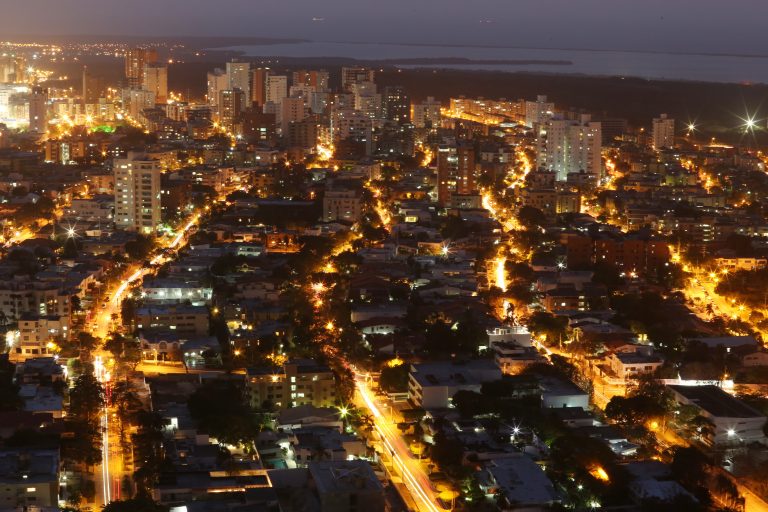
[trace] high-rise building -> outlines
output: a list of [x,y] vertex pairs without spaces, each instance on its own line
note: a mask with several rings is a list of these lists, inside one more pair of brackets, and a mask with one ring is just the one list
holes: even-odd
[[29,130],[33,132],[42,133],[46,132],[48,118],[47,114],[48,100],[48,94],[47,90],[38,86],[34,86],[31,91],[29,103]]
[[250,63],[246,62],[228,62],[226,65],[226,70],[229,80],[229,89],[240,89],[243,93],[242,99],[244,103],[241,107],[242,110],[250,106],[251,88]]
[[401,124],[410,122],[410,99],[405,89],[401,86],[386,86],[382,96],[382,106],[385,119],[394,121]]
[[122,92],[122,99],[123,105],[127,105],[127,109],[131,117],[135,119],[139,117],[143,110],[153,108],[156,102],[154,93],[143,89],[124,89]]
[[545,122],[547,118],[551,117],[554,112],[554,103],[547,101],[547,96],[543,95],[538,95],[536,101],[525,101],[525,125],[532,128],[536,124],[541,124]]
[[142,88],[155,94],[155,103],[163,104],[167,102],[168,96],[168,69],[165,65],[157,63],[146,63],[143,70]]
[[288,96],[288,78],[284,75],[269,75],[266,82],[265,103],[272,103],[279,106],[283,99]]
[[236,88],[224,90],[219,92],[218,109],[219,107],[219,123],[225,128],[231,131],[235,131],[235,125],[239,122],[241,114],[243,110],[242,106],[244,102],[244,92]]
[[207,73],[207,96],[208,104],[212,106],[218,106],[219,96],[220,92],[229,89],[229,78],[225,72],[221,68],[217,68],[212,71]]
[[289,97],[282,100],[279,119],[281,128],[281,134],[286,135],[288,131],[288,127],[290,123],[303,120],[308,115],[304,98],[300,97]]
[[381,117],[381,95],[377,93],[377,88],[375,83],[371,82],[358,82],[352,85],[352,90],[354,97],[354,108],[372,119],[376,119]]
[[299,70],[293,72],[292,79],[292,85],[303,85],[311,87],[316,91],[323,92],[329,90],[329,73],[325,70]]
[[250,71],[251,76],[250,87],[251,94],[250,99],[251,103],[263,107],[266,101],[266,90],[267,78],[270,74],[269,68],[255,68]]
[[652,140],[653,148],[657,150],[664,148],[672,148],[675,144],[675,120],[668,117],[667,114],[661,114],[659,118],[654,118],[652,122]]
[[449,146],[445,145],[438,148],[437,189],[438,203],[442,206],[449,205],[454,194],[465,195],[475,192],[475,175],[476,169],[475,148],[469,143],[460,143],[455,146]]
[[590,115],[581,115],[578,120],[570,120],[558,115],[547,118],[543,123],[537,123],[535,127],[537,152],[537,166],[541,169],[555,172],[559,181],[564,181],[569,173],[582,171],[600,178],[602,174],[602,162],[601,153],[602,143],[601,122],[591,121]]
[[85,103],[97,103],[100,97],[101,97],[102,89],[101,81],[90,73],[87,66],[84,66],[82,80],[82,98]]
[[372,69],[364,67],[342,67],[341,74],[342,90],[351,92],[353,85],[359,82],[375,82],[375,73]]
[[158,57],[157,50],[153,48],[148,49],[140,48],[134,48],[127,51],[125,55],[125,75],[128,87],[141,87],[143,80],[143,72],[145,64],[154,64],[158,62]]
[[160,162],[138,153],[129,152],[125,159],[115,159],[113,165],[115,188],[115,223],[118,228],[148,234],[154,233],[160,224],[161,216],[161,180],[162,168]]
[[439,127],[441,119],[441,103],[433,97],[429,97],[424,101],[413,105],[413,123],[416,128],[435,128]]

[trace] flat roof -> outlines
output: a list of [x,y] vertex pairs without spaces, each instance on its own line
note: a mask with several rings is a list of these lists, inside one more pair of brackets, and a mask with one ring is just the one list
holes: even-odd
[[714,385],[694,386],[668,385],[668,387],[678,394],[682,396],[713,416],[718,417],[743,418],[754,418],[765,417],[760,412],[725,392],[720,388]]

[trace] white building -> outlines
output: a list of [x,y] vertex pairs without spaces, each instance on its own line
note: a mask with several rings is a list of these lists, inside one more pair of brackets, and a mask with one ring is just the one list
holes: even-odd
[[18,322],[19,330],[18,338],[11,348],[9,355],[10,361],[17,362],[32,358],[51,356],[55,353],[53,342],[68,339],[69,335],[69,316],[43,316],[32,314],[22,315]]
[[599,178],[602,174],[601,141],[601,123],[592,121],[589,115],[582,115],[579,120],[569,120],[558,116],[549,118],[536,126],[537,164],[539,168],[555,172],[558,181],[565,181],[568,174],[583,171]]
[[436,128],[440,126],[441,118],[441,103],[433,97],[429,97],[424,101],[413,105],[413,111],[412,122],[416,128],[425,128],[427,127]]
[[638,352],[625,352],[621,353],[612,353],[605,359],[608,365],[615,376],[622,380],[633,379],[641,375],[653,374],[663,363],[660,358]]
[[251,86],[250,63],[246,62],[228,62],[226,65],[226,72],[229,82],[228,89],[240,89],[243,93],[244,104],[239,108],[244,109],[250,106],[251,92]]
[[284,75],[269,75],[266,80],[265,102],[280,105],[284,98],[288,97],[288,77]]
[[532,128],[537,124],[541,124],[554,115],[554,103],[547,101],[547,96],[543,95],[538,95],[536,101],[525,101],[524,107],[525,125]]
[[162,168],[158,160],[149,159],[144,155],[129,152],[127,159],[115,159],[113,167],[115,178],[115,223],[118,228],[148,234],[153,233],[160,224],[161,216],[161,178]]
[[696,386],[672,385],[668,386],[677,402],[682,405],[692,405],[699,409],[701,415],[708,419],[713,424],[713,432],[705,437],[704,441],[711,445],[723,445],[748,444],[755,442],[766,443],[766,438],[763,428],[768,420],[763,414],[714,385]]
[[159,279],[146,280],[142,286],[141,295],[145,302],[149,304],[175,304],[182,303],[187,301],[196,306],[210,303],[212,296],[213,289],[188,280],[172,279]]
[[674,147],[675,143],[674,139],[675,135],[675,123],[674,119],[668,118],[667,114],[661,114],[659,118],[654,118],[652,122],[652,140],[653,148],[657,150],[664,148],[670,148]]
[[353,190],[326,190],[323,200],[323,221],[328,222],[339,221],[356,222],[360,220],[362,212],[361,205],[361,195],[359,191]]
[[501,379],[502,373],[494,361],[481,359],[464,363],[446,362],[434,362],[410,365],[408,392],[409,398],[416,406],[426,409],[440,409],[449,407],[455,394],[461,390],[480,392],[483,383],[495,381]]
[[229,78],[225,71],[217,67],[213,72],[208,72],[207,77],[207,96],[208,104],[212,106],[218,106],[219,96],[221,91],[229,89]]

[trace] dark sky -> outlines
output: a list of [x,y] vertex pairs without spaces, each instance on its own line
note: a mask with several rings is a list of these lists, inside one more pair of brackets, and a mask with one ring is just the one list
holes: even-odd
[[[768,38],[764,35],[768,9],[768,0],[0,0],[0,35],[28,33],[58,35],[96,34],[145,35],[232,35],[274,37],[298,37],[329,41],[425,42],[448,44],[484,44],[568,48],[626,49],[637,50],[768,54]],[[312,17],[324,17],[325,22],[313,22]]]

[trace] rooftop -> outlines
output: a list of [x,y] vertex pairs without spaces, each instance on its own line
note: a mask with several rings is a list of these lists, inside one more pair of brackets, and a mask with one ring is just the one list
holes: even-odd
[[682,396],[713,416],[718,417],[741,418],[758,418],[764,416],[760,412],[730,395],[715,385],[695,386],[668,385],[668,387],[677,394]]

